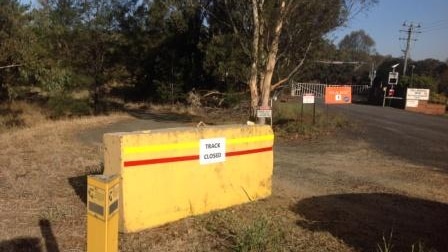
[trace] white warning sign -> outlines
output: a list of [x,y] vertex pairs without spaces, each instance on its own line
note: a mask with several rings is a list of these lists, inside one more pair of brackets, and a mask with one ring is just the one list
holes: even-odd
[[224,138],[211,138],[207,139],[200,139],[200,163],[201,165],[208,164],[224,162],[225,161],[226,147],[226,139]]

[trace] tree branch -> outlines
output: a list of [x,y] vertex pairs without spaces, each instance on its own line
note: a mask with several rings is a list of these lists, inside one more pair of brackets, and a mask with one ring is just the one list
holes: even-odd
[[298,65],[291,71],[287,77],[283,79],[272,85],[271,86],[271,91],[273,90],[287,81],[293,77],[302,66],[303,65],[307,55],[311,47],[312,43],[313,42],[309,42],[309,43],[303,57]]
[[251,56],[251,54],[249,50],[243,42],[243,41],[239,32],[233,19],[230,11],[228,7],[228,2],[225,0],[224,3],[226,9],[226,13],[228,13],[228,16],[232,25],[232,27],[236,36],[237,34],[238,40],[242,49],[243,49],[244,53],[248,55],[249,56]]
[[10,68],[23,66],[23,64],[11,64],[13,65],[1,66],[0,69],[3,69]]

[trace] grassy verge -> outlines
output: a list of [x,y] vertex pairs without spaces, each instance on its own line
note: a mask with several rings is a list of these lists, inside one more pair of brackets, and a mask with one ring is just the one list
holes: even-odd
[[216,236],[221,240],[221,244],[226,250],[239,252],[258,251],[281,251],[283,247],[282,246],[287,242],[285,236],[286,230],[276,219],[271,216],[259,213],[251,218],[242,218],[229,211],[218,211],[201,217],[203,225],[207,231]]
[[273,121],[274,129],[278,136],[290,139],[307,138],[305,139],[315,138],[321,135],[326,135],[338,129],[349,126],[349,121],[344,116],[333,112],[329,113],[327,110],[317,107],[316,106],[314,114],[313,112],[313,104],[305,104],[302,112],[302,104],[295,102],[292,103],[275,103],[273,107]]

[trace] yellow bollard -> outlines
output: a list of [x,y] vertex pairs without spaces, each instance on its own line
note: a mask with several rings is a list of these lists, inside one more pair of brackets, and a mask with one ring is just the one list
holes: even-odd
[[87,252],[114,252],[118,251],[118,221],[119,217],[118,210],[119,186],[120,178],[116,175],[109,176],[105,175],[90,175],[87,180]]

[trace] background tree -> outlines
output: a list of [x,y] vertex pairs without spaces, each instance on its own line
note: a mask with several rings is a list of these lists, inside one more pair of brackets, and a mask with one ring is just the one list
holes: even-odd
[[375,43],[373,39],[363,30],[359,30],[357,31],[353,31],[347,35],[339,42],[338,46],[340,50],[346,52],[350,58],[354,61],[359,60],[364,60],[368,57],[375,52]]
[[223,17],[217,20],[224,27],[219,31],[231,31],[242,46],[244,53],[250,58],[248,84],[251,94],[252,116],[258,105],[264,106],[268,105],[271,90],[283,84],[296,74],[303,64],[305,59],[311,48],[314,41],[318,40],[325,34],[345,22],[354,9],[358,6],[363,9],[376,1],[363,1],[362,5],[357,5],[353,2],[336,0],[332,1],[289,1],[285,0],[271,1],[256,0],[243,2],[227,0],[223,2],[215,1],[212,16]]
[[0,2],[0,99],[8,101],[9,103],[13,100],[15,96],[13,88],[14,85],[20,84],[20,71],[19,67],[23,65],[26,58],[28,37],[27,28],[29,17],[26,13],[29,7],[21,5],[17,0],[4,0]]

